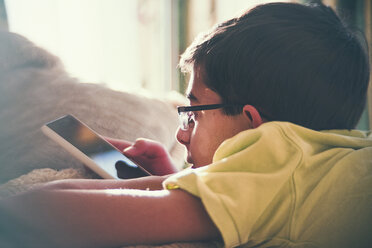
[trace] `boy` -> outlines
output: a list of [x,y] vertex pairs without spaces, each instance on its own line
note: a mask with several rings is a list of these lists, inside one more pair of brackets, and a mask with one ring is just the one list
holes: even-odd
[[[369,75],[368,57],[362,42],[343,25],[331,9],[324,6],[306,6],[295,4],[278,3],[259,6],[239,17],[222,23],[195,40],[182,57],[181,68],[192,72],[187,93],[191,106],[178,108],[181,124],[176,138],[187,148],[187,160],[194,167],[170,176],[161,176],[121,181],[99,180],[75,180],[51,183],[31,192],[1,201],[0,206],[21,221],[33,243],[47,236],[40,245],[59,247],[119,246],[126,244],[154,244],[178,241],[208,240],[222,238],[226,247],[241,245],[267,247],[367,247],[371,245],[370,226],[372,219],[372,139],[362,132],[349,130],[355,127],[365,104]],[[170,158],[160,144],[147,140],[140,140],[131,146],[123,141],[107,139],[128,155],[156,174],[163,175],[175,172]]]

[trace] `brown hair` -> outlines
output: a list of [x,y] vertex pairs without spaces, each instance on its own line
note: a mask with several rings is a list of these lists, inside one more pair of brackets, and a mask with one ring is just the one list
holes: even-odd
[[[369,66],[367,48],[363,35],[352,32],[339,18],[332,9],[321,4],[307,6],[293,3],[273,3],[258,6],[239,17],[224,22],[214,27],[209,31],[198,36],[181,57],[180,64],[182,71],[189,71],[195,66],[203,66],[206,73],[204,80],[205,84],[220,95],[225,103],[232,104],[251,104],[267,113],[269,120],[287,121],[317,130],[328,129],[351,129],[355,127],[365,106],[369,77]],[[241,108],[226,108],[225,113],[231,115],[241,113]]]

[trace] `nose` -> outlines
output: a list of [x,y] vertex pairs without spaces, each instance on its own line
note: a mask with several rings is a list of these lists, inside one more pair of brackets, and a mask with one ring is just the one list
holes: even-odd
[[177,141],[183,145],[185,145],[189,144],[190,138],[190,129],[191,131],[190,127],[188,130],[183,130],[180,128],[179,127],[176,133],[176,137]]

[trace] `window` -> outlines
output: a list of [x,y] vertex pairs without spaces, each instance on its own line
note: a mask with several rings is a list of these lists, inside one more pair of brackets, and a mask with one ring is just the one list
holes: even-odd
[[173,0],[136,0],[130,1],[114,0],[5,0],[8,16],[9,30],[21,34],[61,58],[68,72],[83,82],[103,83],[114,89],[130,91],[137,91],[144,88],[156,93],[166,92],[172,89],[177,89],[177,82],[172,84],[172,81],[177,80],[176,71],[178,57],[176,46],[171,44],[177,44],[177,35],[172,35],[174,26],[172,10],[175,4]]

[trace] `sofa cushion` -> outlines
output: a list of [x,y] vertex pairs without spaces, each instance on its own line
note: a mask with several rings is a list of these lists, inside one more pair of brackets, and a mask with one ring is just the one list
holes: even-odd
[[170,102],[163,99],[125,92],[116,91],[97,84],[82,83],[68,75],[59,59],[45,50],[36,46],[31,42],[19,35],[7,32],[0,32],[0,175],[0,184],[38,168],[50,168],[58,170],[66,168],[83,168],[82,164],[53,141],[48,138],[40,131],[40,127],[45,123],[66,114],[73,114],[93,129],[102,135],[134,141],[136,138],[143,137],[161,141],[170,152],[171,150],[176,164],[183,166],[183,149],[176,142],[174,136],[178,123],[176,110]]

